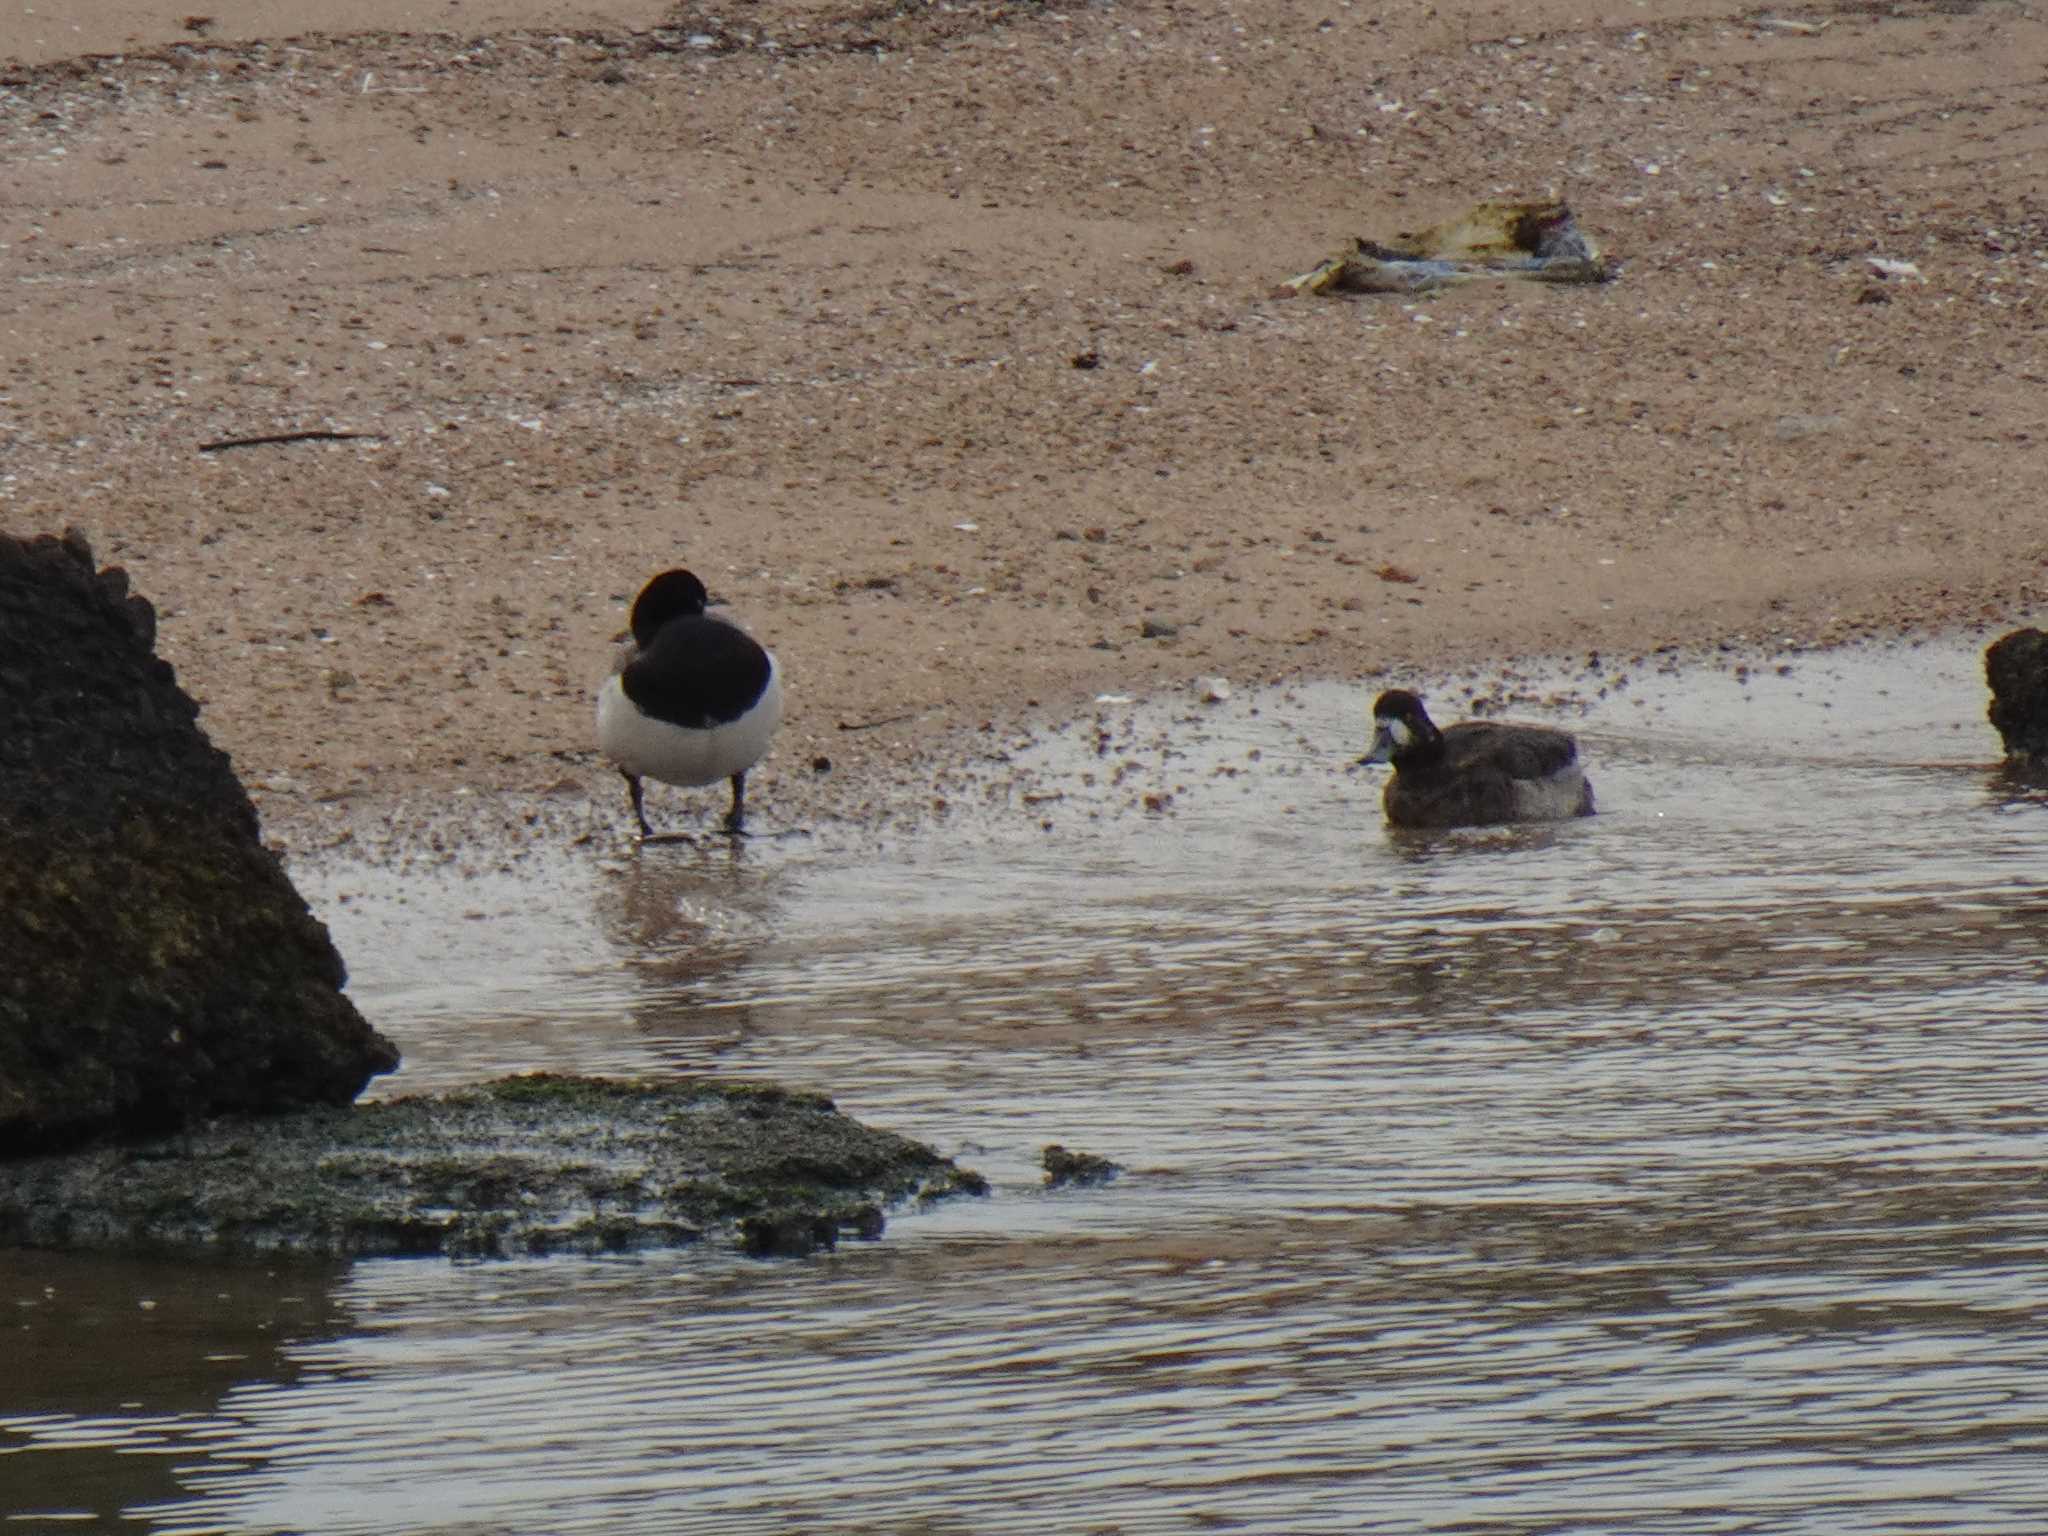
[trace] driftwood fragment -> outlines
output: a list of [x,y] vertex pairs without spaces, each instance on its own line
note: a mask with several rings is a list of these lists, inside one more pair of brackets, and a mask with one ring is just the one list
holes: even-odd
[[221,439],[199,445],[198,452],[210,453],[233,449],[314,441],[382,440],[384,433],[323,429],[311,429],[282,433]]

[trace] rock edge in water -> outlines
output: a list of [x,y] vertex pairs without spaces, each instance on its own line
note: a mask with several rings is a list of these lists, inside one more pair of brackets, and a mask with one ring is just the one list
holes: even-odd
[[840,1235],[879,1236],[887,1205],[986,1192],[986,1182],[918,1141],[862,1125],[837,1111],[829,1098],[762,1083],[710,1078],[653,1083],[541,1075],[504,1079],[466,1091],[275,1116],[223,1119],[155,1140],[0,1162],[0,1245],[211,1255],[446,1256],[478,1258],[633,1252],[722,1239],[756,1255],[801,1254],[833,1246]]
[[2048,634],[2038,629],[2028,628],[2011,632],[1989,646],[1985,653],[1986,680],[1993,696],[1988,712],[1988,719],[1999,732],[2007,755],[2015,760],[2037,763],[2048,759]]
[[1111,1182],[1124,1171],[1123,1166],[1097,1154],[1071,1150],[1054,1142],[1043,1147],[1041,1157],[1045,1186],[1052,1189],[1067,1186],[1085,1187],[1098,1186]]
[[206,1115],[346,1104],[399,1056],[343,994],[344,966],[330,939],[261,839],[257,814],[228,761],[198,726],[198,708],[153,649],[155,613],[118,568],[97,569],[89,544],[74,531],[61,538],[0,536],[0,1155],[45,1152],[100,1137],[160,1134]]

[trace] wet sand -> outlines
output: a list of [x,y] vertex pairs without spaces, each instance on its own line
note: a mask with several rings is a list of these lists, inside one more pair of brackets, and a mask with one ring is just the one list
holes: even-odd
[[[780,655],[791,683],[789,722],[750,797],[768,822],[920,816],[956,765],[1016,728],[1069,717],[1098,694],[1510,665],[1520,656],[1734,643],[1761,650],[2028,617],[2043,590],[2041,309],[2044,23],[2002,5],[1823,9],[1787,25],[1731,6],[1641,5],[1610,27],[1557,4],[1381,14],[1340,6],[870,9],[769,0],[732,19],[647,3],[351,4],[271,0],[193,32],[151,6],[0,18],[0,332],[0,527],[26,533],[79,524],[161,609],[161,644],[281,837],[299,849],[392,820],[428,842],[625,826],[624,792],[590,748],[590,695],[632,592],[657,568],[690,563]],[[1624,271],[1598,290],[1479,284],[1423,298],[1282,299],[1273,288],[1353,236],[1422,226],[1485,196],[1566,197]],[[208,442],[313,428],[377,436],[199,452]],[[664,825],[711,824],[719,799],[656,793]]]

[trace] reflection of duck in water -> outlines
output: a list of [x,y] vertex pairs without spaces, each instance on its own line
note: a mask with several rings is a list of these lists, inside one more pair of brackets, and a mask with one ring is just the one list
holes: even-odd
[[709,600],[702,582],[688,570],[676,569],[655,576],[640,592],[631,609],[630,635],[597,699],[598,746],[628,781],[632,807],[643,836],[653,835],[643,809],[643,776],[686,788],[730,780],[733,798],[723,826],[733,835],[743,831],[745,772],[765,755],[782,714],[782,684],[774,657],[740,627],[706,615]]
[[1486,721],[1467,721],[1439,730],[1415,694],[1399,689],[1383,692],[1372,707],[1376,730],[1370,749],[1359,764],[1391,764],[1394,771],[1385,788],[1383,802],[1388,822],[1401,827],[1442,827],[1567,818],[1594,814],[1593,791],[1580,766],[1576,741],[1570,733],[1550,727]]

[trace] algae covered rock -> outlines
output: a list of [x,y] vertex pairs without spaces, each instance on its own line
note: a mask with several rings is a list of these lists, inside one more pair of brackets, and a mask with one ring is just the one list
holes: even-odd
[[2006,635],[1986,649],[1985,660],[1986,677],[1993,696],[1988,712],[1989,720],[1999,732],[2009,757],[2034,761],[2048,760],[2048,633],[2030,627]]
[[0,537],[0,1153],[23,1153],[99,1135],[158,1132],[203,1114],[350,1102],[373,1074],[394,1068],[398,1055],[341,994],[345,969],[328,936],[261,841],[256,813],[227,760],[197,726],[197,708],[153,649],[156,616],[118,568],[98,572],[85,539],[73,532],[61,539]]
[[879,1236],[885,1205],[987,1191],[984,1181],[917,1141],[854,1122],[824,1097],[763,1084],[708,1078],[651,1083],[541,1075],[506,1079],[467,1091],[278,1116],[223,1119],[155,1141],[0,1161],[0,1245],[220,1254],[429,1255],[480,1257],[637,1251],[721,1238],[755,1254],[798,1254],[833,1245],[840,1234]]
[[1108,1184],[1124,1171],[1123,1166],[1097,1154],[1070,1150],[1061,1144],[1055,1143],[1043,1147],[1041,1158],[1045,1186],[1051,1189],[1066,1186],[1089,1187]]

